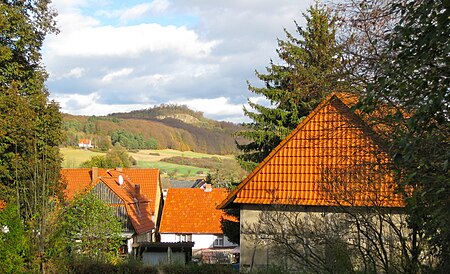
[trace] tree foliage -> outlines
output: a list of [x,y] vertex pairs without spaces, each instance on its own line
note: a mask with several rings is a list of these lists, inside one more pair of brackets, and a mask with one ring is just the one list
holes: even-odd
[[29,259],[32,263],[37,262],[43,267],[48,238],[52,233],[47,225],[50,212],[54,209],[57,200],[62,197],[61,185],[59,181],[59,170],[61,163],[58,146],[61,142],[61,130],[62,120],[58,105],[54,102],[48,100],[48,92],[44,85],[47,75],[41,64],[41,56],[40,51],[44,39],[47,34],[57,32],[54,19],[55,13],[50,7],[50,0],[29,0],[27,1],[3,1],[0,5],[0,29],[2,34],[0,40],[0,183],[14,191],[18,207],[27,233],[30,250]]
[[70,256],[81,256],[96,261],[109,261],[118,256],[118,250],[122,242],[121,233],[122,229],[122,225],[116,216],[112,208],[108,206],[94,194],[89,193],[77,196],[68,206],[63,209],[61,219],[62,220],[61,229],[66,242],[65,245]]
[[395,166],[400,184],[411,186],[414,190],[408,201],[411,227],[420,233],[425,233],[431,247],[430,252],[441,259],[440,270],[450,270],[450,229],[448,225],[450,201],[450,185],[448,163],[450,156],[449,142],[450,134],[449,100],[450,50],[449,44],[450,30],[450,6],[448,1],[413,1],[403,5],[394,6],[393,11],[400,15],[401,20],[388,36],[387,46],[383,53],[383,62],[376,65],[379,72],[373,85],[369,86],[369,91],[362,104],[363,109],[370,111],[384,104],[397,110],[383,118],[384,123],[399,125],[389,132],[389,140],[392,145],[392,152],[395,156]]
[[130,132],[129,132],[122,129],[121,130],[117,130],[112,132],[111,135],[111,141],[113,145],[117,143],[119,143],[124,147],[128,149],[154,149],[158,148],[158,145],[157,140],[151,137],[149,138],[143,138],[145,137],[141,134],[137,134]]
[[136,164],[134,159],[128,154],[127,150],[118,143],[113,147],[113,148],[109,150],[105,156],[99,155],[101,156],[94,156],[89,160],[81,164],[81,167],[91,167],[108,168],[123,167],[127,168],[132,166]]
[[239,158],[245,170],[251,170],[269,154],[271,150],[285,138],[311,110],[315,108],[322,99],[331,92],[346,90],[345,78],[341,71],[340,47],[336,42],[335,36],[336,32],[335,20],[330,11],[316,4],[308,9],[307,13],[302,15],[306,18],[306,28],[302,28],[295,21],[297,37],[285,30],[286,40],[278,40],[278,46],[277,53],[282,62],[281,65],[271,61],[266,74],[256,72],[256,76],[265,83],[263,87],[257,87],[249,84],[249,90],[257,95],[265,97],[272,105],[269,107],[249,101],[249,105],[255,110],[244,109],[244,114],[254,121],[245,125],[248,129],[237,134],[251,141],[246,144],[240,144],[239,149],[244,153]]
[[0,273],[19,273],[25,271],[25,260],[27,252],[27,245],[24,227],[20,218],[16,204],[12,202],[8,202],[6,207],[0,210]]

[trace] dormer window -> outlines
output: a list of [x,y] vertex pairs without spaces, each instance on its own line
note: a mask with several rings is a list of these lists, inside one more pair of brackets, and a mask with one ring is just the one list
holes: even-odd
[[214,241],[214,246],[216,247],[220,247],[224,246],[224,235],[216,235],[216,239]]

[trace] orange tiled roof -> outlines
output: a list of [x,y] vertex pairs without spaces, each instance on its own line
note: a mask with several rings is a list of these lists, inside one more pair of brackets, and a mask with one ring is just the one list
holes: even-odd
[[[77,168],[73,169],[61,169],[62,178],[63,182],[67,184],[65,194],[70,201],[76,194],[85,192],[94,187],[97,183],[102,182],[107,186],[118,196],[124,201],[126,209],[135,230],[139,234],[146,232],[155,227],[151,217],[157,213],[160,201],[160,192],[161,194],[159,179],[159,169],[122,169],[122,171],[113,169],[93,168]],[[123,176],[124,182],[122,186],[119,186],[118,181],[119,174]],[[94,170],[97,170],[97,175],[92,178]],[[136,185],[140,186],[139,194],[136,190]],[[135,206],[138,201],[139,209]]]
[[[61,168],[61,178],[63,183],[66,184],[65,195],[66,199],[71,200],[77,194],[83,193],[87,191],[90,187],[92,182],[96,180],[97,178],[92,179],[92,168]],[[107,169],[98,168],[98,176],[105,176]]]
[[79,144],[86,144],[86,145],[91,143],[91,140],[89,139],[80,139],[79,142]]
[[4,200],[0,200],[0,210],[3,210],[6,206],[6,202]]
[[[138,194],[135,188],[135,184],[128,179],[125,175],[115,173],[116,176],[107,176],[99,177],[98,181],[93,184],[102,182],[112,190],[118,197],[124,201],[126,210],[129,218],[132,224],[134,229],[137,234],[141,234],[150,231],[155,227],[152,218],[152,209],[148,199],[143,198],[143,195]],[[122,185],[119,185],[119,175],[122,175],[124,179]]]
[[390,159],[380,146],[374,133],[349,107],[357,101],[351,96],[336,94],[331,94],[297,126],[297,128],[278,145],[218,207],[225,208],[231,203],[244,204],[287,204],[321,206],[368,206],[401,207],[404,205],[402,197],[395,193],[395,186],[389,168]]
[[221,218],[226,216],[222,210],[216,209],[216,206],[227,197],[227,189],[213,188],[211,192],[206,192],[202,189],[196,188],[170,188],[168,191],[163,211],[160,229],[160,233],[194,233],[223,234],[220,223]]

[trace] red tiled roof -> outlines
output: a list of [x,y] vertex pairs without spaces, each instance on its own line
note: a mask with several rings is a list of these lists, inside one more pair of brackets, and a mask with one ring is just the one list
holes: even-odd
[[[71,200],[77,194],[83,193],[87,191],[90,187],[92,182],[96,180],[97,178],[92,179],[92,168],[62,168],[61,171],[62,183],[66,184],[65,195],[66,199]],[[107,169],[98,168],[98,176],[105,176]]]
[[[88,191],[98,183],[102,182],[112,190],[118,197],[124,201],[127,212],[135,230],[139,234],[146,232],[154,228],[154,224],[152,218],[158,211],[160,200],[160,194],[159,169],[122,169],[122,171],[113,169],[77,168],[75,169],[61,169],[62,179],[67,185],[65,194],[70,201],[76,194]],[[117,180],[121,174],[124,180],[120,187]],[[93,180],[92,176],[96,169],[98,174]],[[138,193],[135,185],[139,185],[140,189]],[[138,201],[139,209],[135,206]]]
[[220,222],[221,218],[226,216],[222,210],[216,209],[217,205],[226,198],[228,193],[226,189],[217,188],[213,188],[211,192],[206,192],[202,189],[196,188],[170,188],[168,191],[163,211],[160,229],[160,233],[194,233],[219,234],[223,233]]
[[78,143],[81,144],[86,144],[86,145],[91,143],[91,140],[89,139],[80,139]]
[[287,136],[221,204],[218,208],[226,208],[230,203],[245,204],[288,204],[322,206],[370,206],[401,207],[404,205],[402,197],[395,193],[395,186],[389,168],[390,159],[380,146],[374,133],[348,106],[356,102],[353,96],[342,96],[338,94],[331,94]]
[[[143,199],[143,196],[138,194],[135,189],[135,184],[121,174],[115,174],[118,176],[106,176],[100,177],[96,183],[102,182],[112,190],[118,197],[124,201],[126,210],[129,218],[137,234],[141,234],[150,231],[155,227],[152,218],[152,210],[149,203],[148,199]],[[122,175],[124,179],[122,185],[119,185],[119,175]]]
[[6,202],[4,200],[0,200],[0,210],[3,210],[6,206]]

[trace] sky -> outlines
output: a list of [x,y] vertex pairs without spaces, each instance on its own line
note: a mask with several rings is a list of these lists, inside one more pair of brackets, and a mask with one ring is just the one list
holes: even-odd
[[303,13],[314,1],[282,0],[155,0],[151,1],[131,0],[53,0],[53,6],[58,12],[56,19],[60,33],[47,36],[42,51],[44,65],[50,76],[46,83],[50,93],[50,98],[60,103],[62,112],[77,115],[105,115],[110,113],[144,109],[163,104],[187,105],[191,109],[203,112],[205,117],[221,121],[248,122],[242,111],[248,100],[264,104],[269,104],[261,97],[247,90],[247,81],[256,86],[264,84],[255,75],[255,71],[264,72],[271,59],[277,62],[277,38],[285,39],[284,28],[291,32],[295,32],[294,20],[304,26]]

